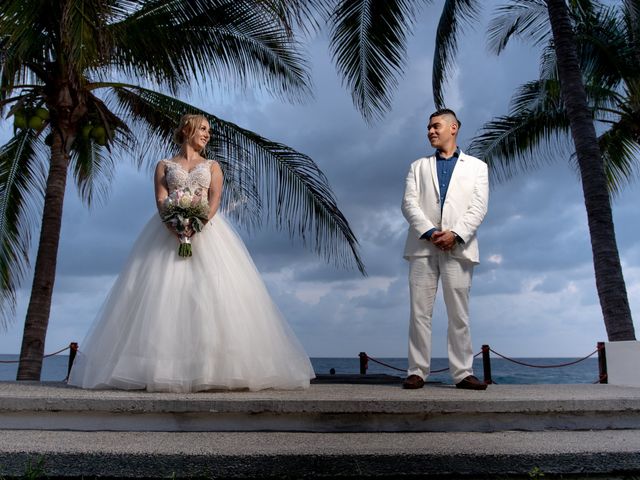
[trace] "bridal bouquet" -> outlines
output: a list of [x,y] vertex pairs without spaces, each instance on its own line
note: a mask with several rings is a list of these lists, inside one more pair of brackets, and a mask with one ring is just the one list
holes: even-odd
[[209,207],[206,195],[203,195],[202,189],[196,189],[194,193],[188,188],[178,190],[174,190],[165,200],[162,206],[161,218],[163,222],[171,225],[179,235],[180,239],[180,243],[178,251],[179,256],[184,257],[192,257],[192,248],[190,236],[202,230],[208,218]]

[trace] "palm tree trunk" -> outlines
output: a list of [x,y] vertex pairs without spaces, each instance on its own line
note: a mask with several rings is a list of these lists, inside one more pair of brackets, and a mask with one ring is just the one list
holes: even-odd
[[56,131],[51,149],[51,160],[46,189],[40,238],[35,267],[32,290],[26,317],[18,371],[16,380],[40,380],[44,349],[56,272],[57,255],[61,228],[63,205],[67,177],[69,157],[63,146],[63,141],[60,134]]
[[616,242],[610,200],[607,189],[603,161],[599,148],[591,112],[588,107],[587,98],[577,55],[575,38],[565,0],[547,0],[548,12],[553,34],[562,96],[570,121],[571,132],[575,145],[580,172],[591,240],[597,290],[609,341],[635,340],[635,334]]

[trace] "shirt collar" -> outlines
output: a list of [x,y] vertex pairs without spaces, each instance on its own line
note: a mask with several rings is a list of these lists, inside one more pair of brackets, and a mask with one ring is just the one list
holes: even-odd
[[[457,147],[451,158],[456,157],[454,158],[458,159],[461,152],[459,147]],[[435,155],[437,160],[447,160],[447,158],[442,157],[439,150],[436,150]]]

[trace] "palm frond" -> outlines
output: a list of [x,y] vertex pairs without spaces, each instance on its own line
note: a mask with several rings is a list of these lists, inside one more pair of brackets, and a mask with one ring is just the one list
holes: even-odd
[[538,111],[548,109],[558,110],[563,108],[562,106],[559,81],[554,78],[550,79],[544,79],[527,82],[519,87],[511,98],[509,110],[510,114],[516,116],[531,111]]
[[623,4],[622,8],[624,21],[626,25],[626,29],[629,34],[629,38],[636,64],[640,64],[640,0],[623,0]]
[[[70,166],[81,197],[85,203],[90,207],[95,200],[103,200],[107,198],[112,178],[115,171],[115,163],[119,156],[114,154],[114,150],[130,153],[137,140],[126,123],[120,118],[99,98],[91,91],[98,88],[94,83],[87,86],[92,89],[86,93],[87,114],[82,122],[81,127],[71,146],[71,161]],[[106,144],[101,146],[89,135],[90,129],[96,127],[104,127]]]
[[458,34],[459,28],[466,25],[471,27],[478,18],[481,3],[477,0],[446,0],[438,23],[432,73],[432,85],[435,107],[440,108],[445,107],[444,94],[444,87],[450,75],[458,49]]
[[45,173],[42,167],[43,163],[38,161],[38,141],[32,129],[20,130],[6,145],[0,147],[0,326],[6,327],[15,314],[16,290],[23,280],[28,267],[28,253],[30,242],[30,234],[37,223],[37,214],[44,189]]
[[532,170],[546,164],[565,159],[564,151],[568,155],[572,152],[569,131],[569,122],[563,111],[555,110],[539,110],[534,112],[526,111],[518,115],[513,115],[497,117],[483,125],[479,134],[474,137],[469,149],[472,154],[481,158],[489,165],[492,177],[499,182],[509,179],[518,173]]
[[496,8],[495,14],[489,24],[488,31],[488,48],[496,54],[500,54],[505,48],[512,37],[516,36],[527,40],[531,40],[534,45],[540,45],[549,41],[551,37],[551,31],[548,17],[547,6],[545,0],[510,0],[509,2]]
[[[632,82],[637,78],[640,64],[640,50],[634,53],[634,41],[628,25],[619,7],[615,6],[602,5],[598,2],[588,2],[584,0],[573,2],[579,4],[573,7],[572,13],[574,17],[576,37],[581,68],[585,82],[594,85],[599,84],[606,88],[617,89],[624,83]],[[555,52],[553,42],[549,42],[543,51],[540,64],[542,78],[557,78],[557,68]]]
[[110,31],[104,27],[107,23],[111,14],[110,10],[113,3],[102,0],[95,1],[79,0],[70,0],[64,3],[61,16],[60,26],[62,34],[62,47],[70,67],[75,69],[75,75],[71,78],[82,78],[83,74],[89,69],[100,63],[105,64],[110,52]]
[[322,24],[328,20],[334,7],[334,0],[261,0],[262,4],[273,12],[281,21],[288,31],[292,31],[297,28],[307,35],[313,32],[318,32],[322,26]]
[[554,48],[551,43],[543,48],[540,55],[539,66],[539,77],[542,79],[558,79],[557,68],[557,62],[556,53]]
[[26,0],[24,1],[9,1],[3,2],[0,19],[0,36],[2,43],[1,69],[2,87],[6,87],[5,82],[11,85],[14,81],[20,83],[34,83],[34,76],[37,72],[24,66],[27,65],[42,65],[54,58],[53,49],[53,43],[58,39],[52,26],[58,10],[46,2],[35,0]]
[[25,83],[26,77],[31,76],[25,70],[18,56],[12,55],[14,52],[11,46],[0,45],[3,51],[0,55],[0,99],[3,103],[3,105],[7,103],[9,97],[14,94],[14,86],[17,84]]
[[623,92],[616,88],[614,89],[598,84],[587,83],[585,87],[588,97],[589,104],[594,113],[595,120],[606,118],[611,119],[613,114],[615,119],[624,110],[624,106],[629,102],[629,96],[625,96]]
[[602,6],[601,0],[569,0],[570,15],[574,18],[584,18],[585,15],[588,16],[592,14],[594,10]]
[[364,265],[359,255],[357,247],[358,242],[346,219],[340,210],[326,178],[312,159],[280,143],[274,142],[229,122],[217,120],[215,129],[221,137],[221,144],[241,175],[256,180],[255,187],[261,198],[265,198],[265,209],[275,220],[277,227],[288,231],[290,235],[300,238],[303,242],[327,260],[344,267],[356,266],[361,273],[365,274]]
[[330,49],[339,74],[351,93],[353,103],[368,123],[380,118],[391,108],[392,92],[397,88],[399,76],[403,73],[406,61],[406,38],[415,22],[416,12],[416,3],[409,0],[344,0],[339,3],[330,18],[331,28],[331,36]]
[[637,49],[640,49],[640,44],[637,43],[640,41],[640,0],[623,0],[622,10],[628,30],[632,33],[632,41]]
[[39,87],[32,87],[30,86],[25,88],[24,87],[20,89],[20,93],[15,96],[2,99],[0,99],[0,115],[4,115],[5,107],[10,106],[7,113],[7,118],[13,116],[20,110],[42,103],[42,89]]
[[636,20],[640,19],[640,0],[623,0],[624,7],[626,14],[630,16],[631,19],[635,18]]
[[104,147],[101,147],[89,139],[78,137],[74,143],[71,153],[71,160],[70,167],[73,173],[78,190],[83,201],[90,207],[96,200],[102,200],[106,198],[115,172],[115,162],[114,156],[109,154]]
[[129,125],[133,135],[132,140],[122,147],[138,168],[145,166],[152,169],[159,159],[172,152],[177,152],[178,148],[172,141],[172,137],[182,115],[186,113],[197,113],[197,109],[172,97],[135,85],[111,82],[105,82],[93,85],[97,88],[107,89],[106,103],[110,110]]
[[310,94],[310,80],[305,59],[299,52],[299,46],[274,10],[256,1],[244,0],[176,0],[171,2],[152,0],[143,3],[140,8],[124,19],[107,26],[114,44],[111,57],[113,67],[130,76],[142,77],[151,75],[159,84],[168,85],[174,93],[178,88],[206,76],[229,85],[246,87],[252,79],[255,85],[280,96],[297,100]]
[[620,120],[598,138],[601,153],[603,158],[609,191],[613,194],[618,194],[632,180],[636,178],[638,170],[638,158],[640,158],[640,126],[637,121],[624,115]]
[[[638,65],[634,60],[629,48],[628,37],[621,21],[614,9],[594,8],[587,20],[590,25],[581,24],[576,27],[581,69],[583,73],[585,85],[595,94],[601,86],[601,91],[610,97],[614,95],[613,91],[618,90],[621,83],[638,75]],[[540,61],[540,79],[557,79],[557,59],[553,45],[551,41],[542,51]]]
[[[559,80],[555,78],[537,80],[525,83],[518,88],[512,97],[509,109],[510,115],[519,115],[528,111],[553,110],[559,111],[564,108],[561,96]],[[629,99],[616,90],[598,84],[586,83],[585,88],[590,106],[599,119],[609,117],[609,112],[616,111],[620,112],[619,106],[626,103]]]
[[581,21],[577,23],[575,28],[581,67],[585,77],[594,83],[598,83],[610,88],[614,88],[621,84],[623,78],[637,76],[639,67],[633,56],[633,50],[629,41],[629,35],[618,8],[608,7],[595,8]]
[[311,158],[283,144],[271,141],[257,134],[186,103],[153,91],[133,86],[119,86],[112,89],[120,104],[122,117],[128,112],[133,121],[141,122],[150,133],[150,138],[163,140],[164,145],[168,144],[180,117],[185,113],[198,113],[206,116],[211,124],[213,140],[211,146],[213,154],[209,156],[219,161],[224,173],[225,188],[223,196],[223,209],[238,221],[243,222],[249,219],[248,226],[259,226],[260,221],[252,210],[263,211],[266,217],[274,220],[277,227],[300,239],[308,246],[326,259],[342,266],[354,265],[364,274],[364,266],[358,252],[356,238],[343,214],[339,209],[326,178]]

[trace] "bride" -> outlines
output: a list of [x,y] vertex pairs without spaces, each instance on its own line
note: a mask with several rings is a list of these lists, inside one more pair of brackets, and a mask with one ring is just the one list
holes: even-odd
[[184,115],[174,136],[174,141],[181,145],[180,154],[171,159],[161,160],[156,167],[155,188],[158,211],[162,214],[167,197],[176,191],[187,188],[205,195],[208,202],[208,220],[201,231],[190,238],[193,257],[178,256],[180,233],[156,214],[144,228],[78,353],[68,383],[83,388],[145,389],[149,391],[188,392],[217,389],[286,389],[307,388],[314,373],[308,357],[268,293],[241,239],[219,211],[222,189],[222,172],[217,162],[200,156],[210,138],[208,121],[201,115]]

